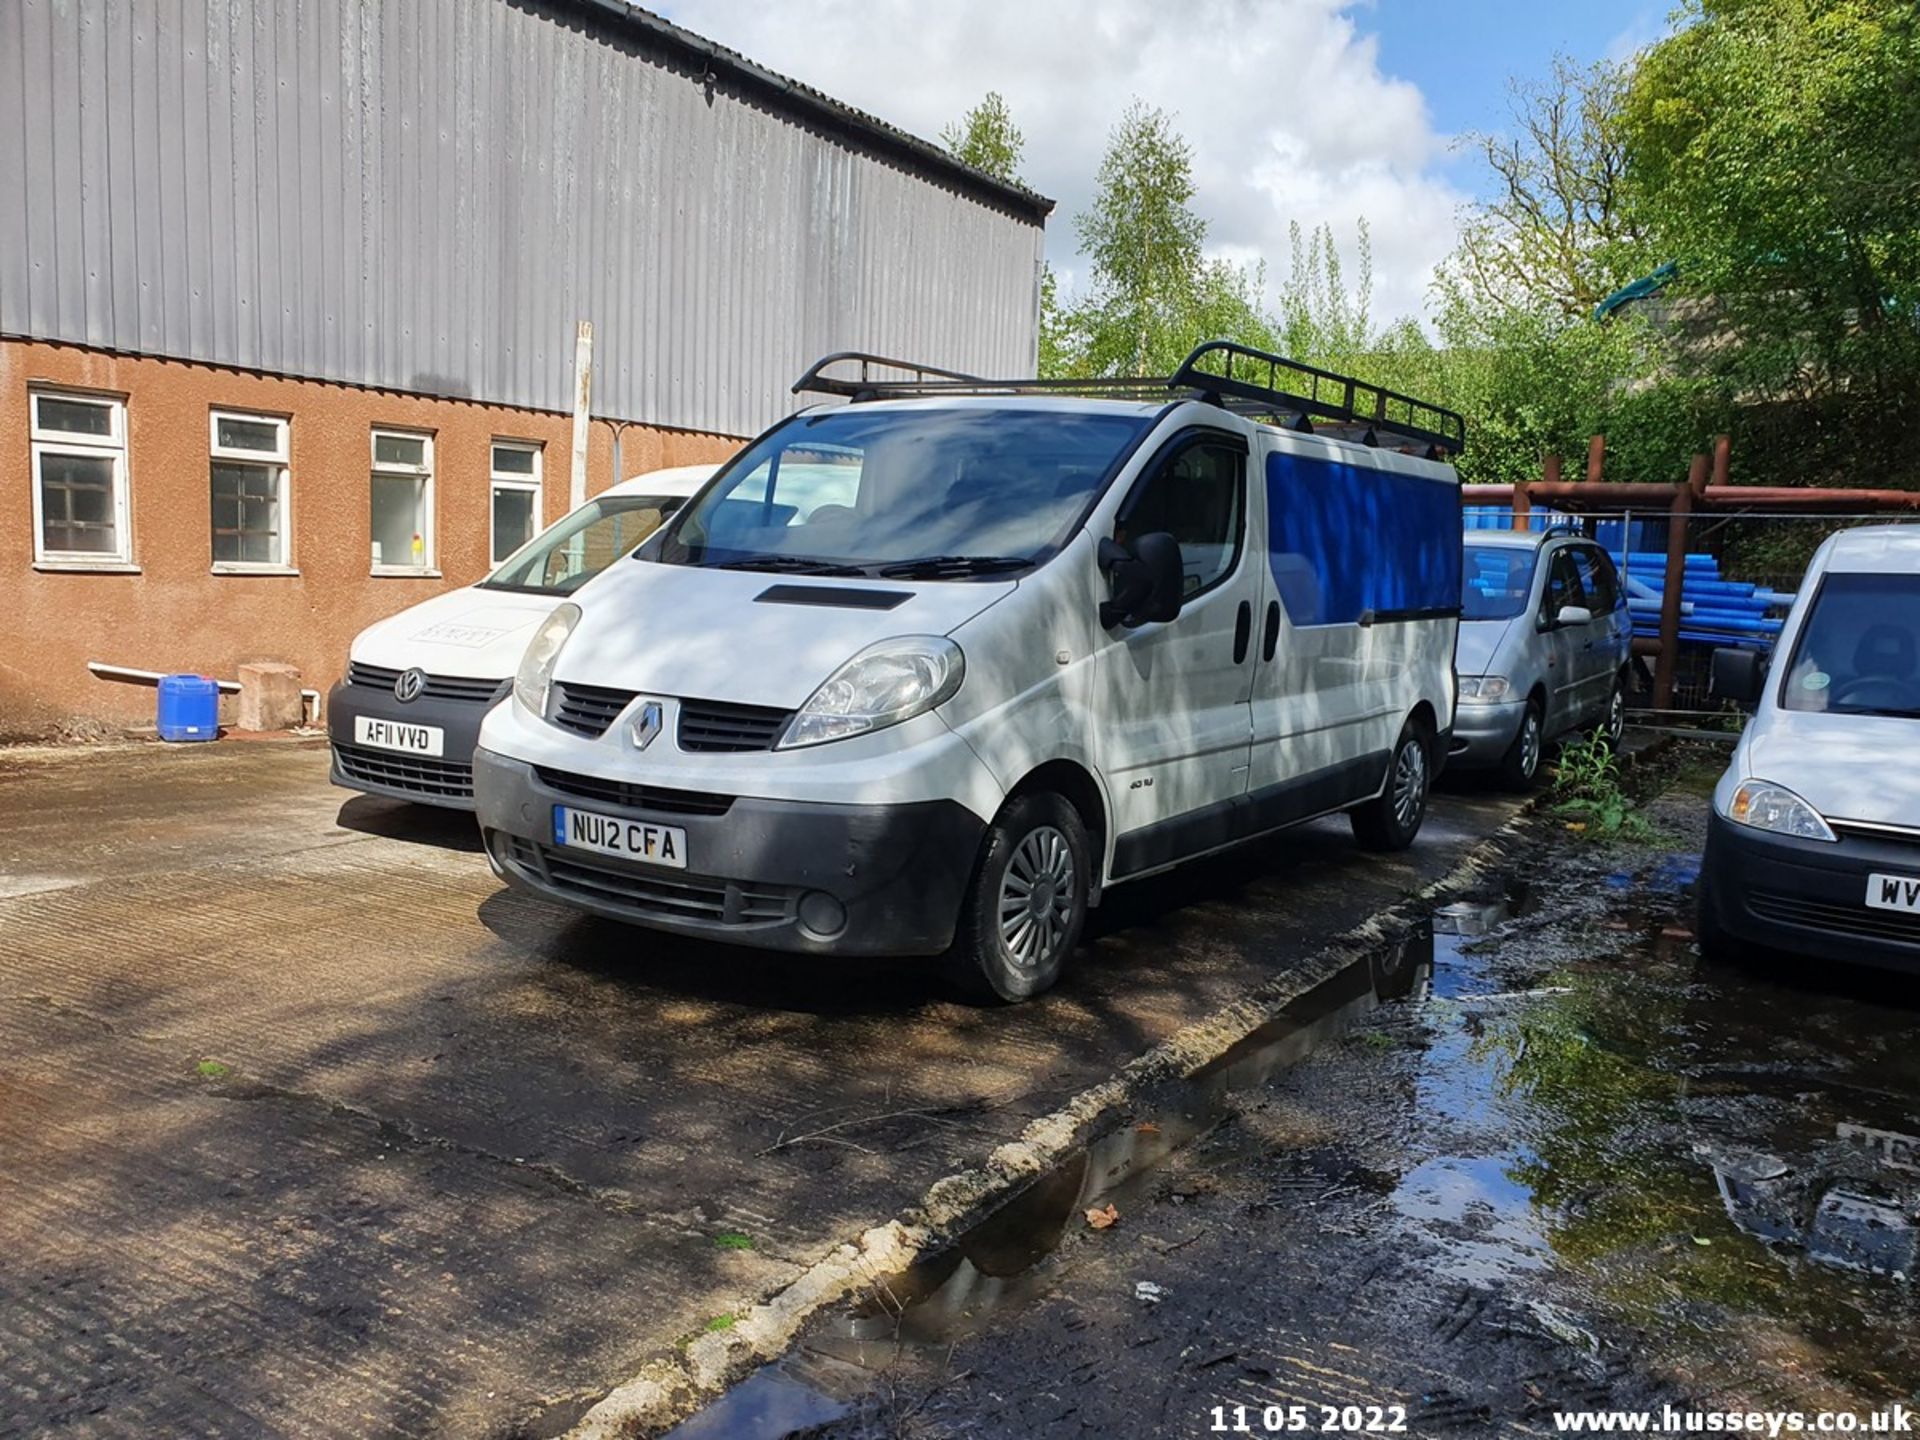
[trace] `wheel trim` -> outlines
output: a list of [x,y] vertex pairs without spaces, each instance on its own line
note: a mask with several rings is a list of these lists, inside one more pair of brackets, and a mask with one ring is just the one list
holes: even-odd
[[1075,875],[1071,848],[1063,831],[1049,825],[1030,830],[1015,847],[1000,884],[997,915],[1002,944],[1013,961],[1024,969],[1036,969],[1049,962],[1063,948],[1073,915]]
[[1606,720],[1606,731],[1610,740],[1618,741],[1624,733],[1624,697],[1617,685],[1610,697]]
[[1392,793],[1392,806],[1397,821],[1402,828],[1410,828],[1419,817],[1424,801],[1427,782],[1427,760],[1425,748],[1417,739],[1411,739],[1402,746],[1395,759]]

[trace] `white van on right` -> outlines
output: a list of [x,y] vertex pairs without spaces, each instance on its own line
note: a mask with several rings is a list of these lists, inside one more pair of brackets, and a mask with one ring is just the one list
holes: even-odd
[[1715,792],[1699,886],[1699,937],[1703,953],[1720,957],[1759,947],[1890,969],[1920,970],[1920,526],[1876,526],[1843,531],[1829,538],[1815,554],[1771,657],[1727,649],[1714,653],[1713,682],[1715,694],[1755,706],[1754,713]]

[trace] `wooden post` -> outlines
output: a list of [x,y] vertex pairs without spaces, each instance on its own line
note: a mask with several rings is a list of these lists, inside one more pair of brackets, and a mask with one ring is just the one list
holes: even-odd
[[1682,601],[1688,528],[1696,486],[1704,483],[1708,457],[1698,453],[1691,462],[1687,483],[1676,490],[1670,511],[1658,650],[1655,669],[1653,703],[1655,709],[1671,708],[1682,615]]
[[[1731,437],[1725,433],[1715,437],[1712,458],[1711,483],[1715,485],[1725,485],[1729,483]],[[1703,498],[1704,490],[1696,490],[1695,500]]]
[[[1512,530],[1524,532],[1530,528],[1531,502],[1528,482],[1523,479],[1515,482],[1513,489],[1512,510]],[[1557,454],[1547,454],[1543,462],[1543,479],[1549,483],[1558,481],[1561,477],[1561,460]]]
[[1586,482],[1597,484],[1603,481],[1604,475],[1605,439],[1604,435],[1594,435],[1590,441],[1586,469]]

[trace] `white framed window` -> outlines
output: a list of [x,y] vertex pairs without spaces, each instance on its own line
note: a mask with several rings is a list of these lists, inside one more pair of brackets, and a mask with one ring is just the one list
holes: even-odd
[[434,532],[433,436],[420,432],[374,429],[371,434],[371,470],[370,501],[372,574],[379,575],[418,575],[435,573]]
[[211,554],[215,573],[286,572],[290,567],[290,423],[286,417],[213,409],[209,423]]
[[490,473],[491,563],[498,564],[531,539],[540,527],[543,451],[538,443],[495,439],[491,446]]
[[129,568],[131,563],[126,442],[126,407],[123,397],[32,388],[29,393],[35,563],[52,568]]

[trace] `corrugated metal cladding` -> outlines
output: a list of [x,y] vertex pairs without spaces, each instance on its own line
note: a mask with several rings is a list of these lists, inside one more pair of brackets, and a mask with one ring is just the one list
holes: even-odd
[[718,433],[752,434],[796,405],[787,388],[803,365],[825,351],[856,347],[988,374],[1032,373],[1041,226],[861,148],[860,142],[678,69],[615,21],[537,0],[0,0],[0,207],[0,332],[273,372],[569,411],[575,321],[595,322],[595,412]]

